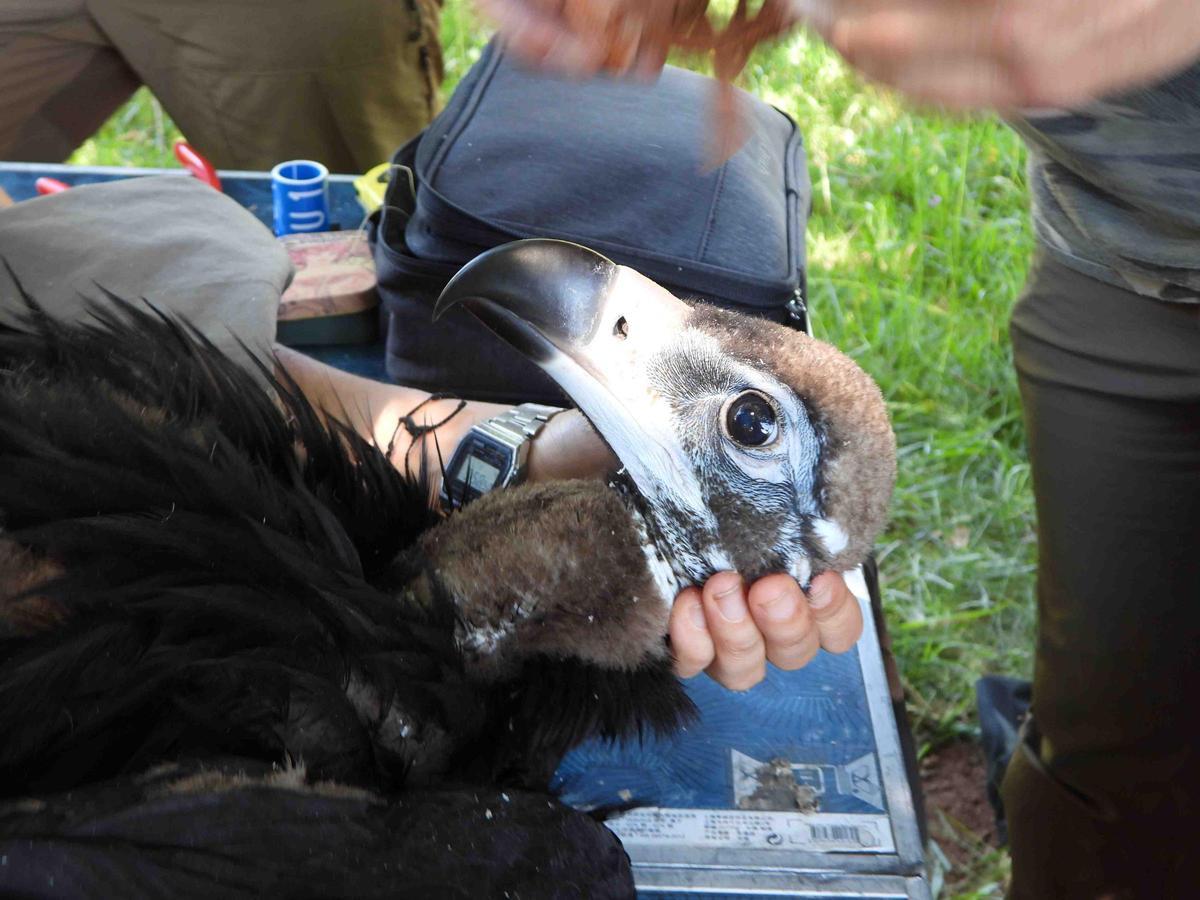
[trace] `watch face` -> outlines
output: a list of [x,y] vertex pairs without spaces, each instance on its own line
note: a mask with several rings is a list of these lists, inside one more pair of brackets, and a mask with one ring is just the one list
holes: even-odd
[[514,450],[481,434],[471,432],[460,444],[446,470],[444,490],[455,506],[461,506],[504,483],[514,462]]
[[500,473],[499,468],[483,459],[472,457],[467,462],[465,480],[469,487],[480,492],[486,492],[496,486]]

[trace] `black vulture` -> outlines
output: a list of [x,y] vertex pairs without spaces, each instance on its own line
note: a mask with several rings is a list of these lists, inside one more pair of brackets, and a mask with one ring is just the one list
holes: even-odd
[[621,896],[631,891],[628,863],[616,839],[597,820],[561,806],[548,792],[549,778],[568,749],[590,736],[618,738],[679,727],[693,711],[673,672],[665,634],[670,602],[679,589],[729,567],[749,576],[786,570],[806,584],[819,569],[848,569],[863,559],[883,521],[894,476],[894,442],[881,396],[869,377],[841,353],[794,330],[679,301],[632,271],[574,244],[536,239],[496,248],[467,266],[447,287],[438,310],[460,302],[562,384],[624,464],[608,481],[526,485],[489,495],[446,517],[428,508],[422,475],[399,474],[381,450],[313,408],[284,374],[247,372],[182,322],[112,297],[86,324],[63,325],[30,301],[24,329],[0,334],[0,893],[59,896]]

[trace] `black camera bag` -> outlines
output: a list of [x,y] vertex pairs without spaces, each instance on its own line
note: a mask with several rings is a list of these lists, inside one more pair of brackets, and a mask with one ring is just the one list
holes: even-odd
[[489,247],[525,237],[553,237],[577,241],[645,274],[682,297],[698,299],[805,328],[804,237],[810,194],[802,137],[789,116],[740,91],[748,135],[745,145],[718,169],[705,166],[710,145],[712,79],[669,66],[653,86],[609,79],[574,81],[533,73],[514,64],[493,42],[463,79],[444,110],[423,132],[397,152],[383,207],[371,229],[387,344],[387,371],[397,382],[477,399],[561,403],[563,398],[551,381],[460,309],[432,324],[431,309],[444,284],[462,265]]

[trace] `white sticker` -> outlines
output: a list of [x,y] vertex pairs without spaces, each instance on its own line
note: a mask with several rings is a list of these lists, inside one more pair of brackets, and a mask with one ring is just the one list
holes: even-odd
[[707,848],[726,848],[828,852],[893,853],[895,849],[888,818],[884,815],[819,813],[812,814],[760,811],[645,808],[632,811],[607,822],[610,828],[630,850],[640,846],[678,845]]

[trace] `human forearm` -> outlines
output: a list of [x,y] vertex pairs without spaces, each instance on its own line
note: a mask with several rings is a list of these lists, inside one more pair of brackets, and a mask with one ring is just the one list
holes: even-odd
[[416,472],[421,462],[417,441],[402,425],[403,417],[411,414],[414,424],[418,426],[444,422],[419,444],[430,472],[439,473],[438,452],[446,459],[473,424],[497,414],[507,407],[498,404],[475,402],[467,403],[458,414],[450,416],[460,404],[454,399],[429,400],[430,394],[419,389],[374,381],[326,365],[299,352],[282,347],[276,347],[276,358],[313,406],[354,429],[357,433],[385,450],[391,447],[390,460],[400,469]]
[[856,68],[914,98],[958,108],[1069,107],[1114,92],[1161,80],[1200,58],[1200,2],[1196,0],[1145,0],[1135,3],[1114,3],[1109,0],[793,0],[793,7]]
[[[384,449],[391,447],[390,459],[399,469],[416,472],[423,454],[427,470],[440,482],[441,461],[446,463],[471,426],[508,409],[506,405],[471,401],[455,415],[459,400],[429,400],[430,395],[422,390],[374,381],[326,365],[297,351],[277,346],[276,359],[315,407],[335,418]],[[583,418],[574,410],[554,416],[530,446],[527,477],[533,481],[598,475],[615,467],[615,458]],[[440,424],[418,444],[400,422],[408,414],[416,426]]]

